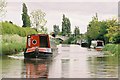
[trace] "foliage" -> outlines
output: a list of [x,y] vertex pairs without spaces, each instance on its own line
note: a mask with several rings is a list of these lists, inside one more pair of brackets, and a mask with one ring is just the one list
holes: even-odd
[[120,43],[120,32],[119,34],[120,30],[120,27],[118,26],[112,26],[114,27],[110,26],[107,30],[108,30],[108,34],[104,35],[109,38],[109,42],[116,43]]
[[53,25],[53,27],[55,35],[58,35],[60,32],[59,26],[55,25]]
[[74,39],[75,43],[80,39],[81,35],[80,36],[80,31],[79,27],[75,26],[74,33]]
[[120,32],[118,33],[116,33],[113,37],[113,41],[112,39],[113,43],[119,43],[120,45]]
[[7,4],[5,0],[0,0],[0,17],[2,17],[5,13],[5,8]]
[[81,37],[81,36],[80,32],[79,27],[75,27],[74,32],[74,34],[71,34],[67,40],[63,41],[64,44],[76,44],[77,42]]
[[112,53],[113,54],[118,54],[120,50],[120,44],[106,44],[103,50],[106,51],[108,51]]
[[23,27],[31,27],[30,18],[28,14],[27,13],[27,8],[25,3],[23,3],[23,10],[22,17],[23,23]]
[[40,10],[35,10],[31,12],[31,19],[32,25],[37,31],[41,30],[39,31],[47,32],[47,28],[44,27],[47,22],[47,20],[45,20],[45,16],[46,14]]
[[105,35],[108,39],[109,42],[114,43],[120,43],[120,34],[119,36],[120,32],[119,34],[120,30],[120,27],[119,27],[117,19],[114,18],[110,20],[105,21],[107,22],[107,34]]
[[48,31],[47,27],[41,26],[41,30],[38,31],[45,34],[49,33],[48,32]]
[[98,18],[97,16],[93,16],[92,21],[90,21],[87,29],[87,36],[88,34],[89,38],[94,39],[96,39],[99,34],[99,30],[100,30]]
[[62,24],[62,35],[65,36],[70,36],[71,32],[71,24],[69,18],[65,17],[64,13],[63,16],[63,17],[62,21],[63,19]]
[[23,50],[24,48],[25,50],[25,45],[26,41],[25,43],[26,39],[25,37],[21,37],[17,35],[12,35],[8,34],[10,35],[6,34],[8,35],[3,35],[2,38],[2,53],[6,55],[10,54],[14,54]]
[[118,26],[117,20],[113,18],[114,19],[110,19],[105,21],[99,21],[97,15],[95,16],[93,16],[92,21],[90,21],[88,26],[87,29],[87,38],[90,45],[91,40],[102,40],[106,43],[112,42],[113,43],[119,43],[120,37],[119,39],[119,34],[118,34],[120,30],[120,28]]
[[73,35],[75,34],[71,34],[67,40],[63,41],[63,44],[75,44],[76,43],[78,38]]
[[76,36],[81,34],[80,33],[79,27],[75,27],[74,32],[75,37]]
[[63,44],[74,44],[76,42],[74,37],[72,36],[70,36],[67,40],[63,41]]
[[90,21],[88,26],[87,29],[87,33],[86,34],[88,42],[88,46],[90,46],[91,42],[92,39],[96,39],[99,33],[99,29],[100,29],[98,26],[98,19],[97,15],[92,17],[92,21]]
[[24,28],[18,26],[14,24],[12,24],[6,21],[7,22],[0,22],[1,25],[2,23],[2,30],[1,28],[2,33],[0,33],[0,35],[9,34],[18,34],[20,36],[24,37],[28,35],[29,34],[36,34],[37,32],[35,30],[28,27]]

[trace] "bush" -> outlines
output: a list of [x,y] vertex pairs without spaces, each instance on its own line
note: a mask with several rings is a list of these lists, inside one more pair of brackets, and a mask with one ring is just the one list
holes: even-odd
[[2,54],[8,55],[17,53],[23,50],[24,48],[25,50],[25,45],[20,43],[13,43],[15,44],[11,43],[2,43]]
[[114,54],[118,54],[119,52],[117,51],[120,51],[120,46],[119,48],[120,44],[106,44],[103,50],[105,51],[109,51]]
[[17,35],[5,35],[3,36],[2,37],[2,54],[9,55],[10,54],[14,54],[23,50],[24,48],[25,50],[26,38],[27,37],[21,37]]
[[120,33],[116,33],[113,37],[113,42],[116,43],[120,43]]
[[20,27],[14,24],[10,23],[6,21],[7,22],[0,22],[1,25],[2,23],[2,28],[1,29],[2,33],[0,33],[0,35],[9,34],[18,34],[20,36],[24,37],[28,35],[29,34],[37,34],[37,31],[31,28],[27,27],[26,28]]
[[74,44],[75,42],[74,37],[68,37],[70,38],[64,41],[63,40],[63,44]]

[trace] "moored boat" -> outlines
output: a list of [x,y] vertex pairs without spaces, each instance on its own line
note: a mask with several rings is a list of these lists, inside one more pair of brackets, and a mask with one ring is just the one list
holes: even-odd
[[91,46],[89,47],[96,49],[97,51],[101,51],[102,50],[104,46],[104,42],[101,40],[94,40],[92,41],[91,42]]

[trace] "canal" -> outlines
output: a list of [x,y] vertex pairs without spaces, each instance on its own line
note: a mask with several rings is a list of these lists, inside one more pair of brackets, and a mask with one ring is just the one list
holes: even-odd
[[[84,48],[79,46],[80,45],[58,45],[58,53],[55,54],[52,59],[40,59],[28,60],[24,60],[24,57],[20,55],[21,56],[3,56],[2,59],[2,78],[41,78],[39,77],[46,78],[118,78],[118,62],[117,58],[113,55],[108,56],[103,53],[104,52],[99,51],[99,52],[95,50],[91,49]],[[110,54],[112,53],[107,53]]]

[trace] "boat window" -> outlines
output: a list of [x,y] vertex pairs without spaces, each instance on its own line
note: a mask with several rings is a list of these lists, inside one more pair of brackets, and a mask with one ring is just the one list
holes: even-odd
[[97,42],[97,46],[103,46],[102,43],[103,42]]
[[48,37],[46,36],[40,36],[40,47],[44,47],[48,48],[48,42],[49,44],[48,40]]
[[30,46],[30,38],[28,38],[28,46]]

